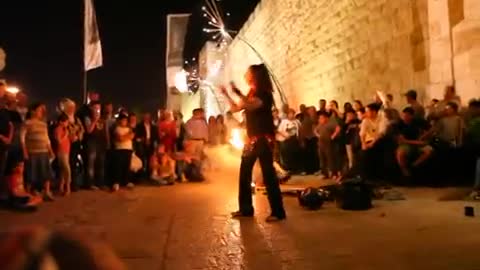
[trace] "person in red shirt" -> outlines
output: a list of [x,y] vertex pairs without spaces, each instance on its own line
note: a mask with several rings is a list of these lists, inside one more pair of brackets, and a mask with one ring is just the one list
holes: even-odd
[[160,144],[163,144],[167,153],[171,153],[174,152],[175,145],[176,139],[176,123],[173,118],[171,112],[167,111],[165,111],[161,114],[158,126],[158,136]]

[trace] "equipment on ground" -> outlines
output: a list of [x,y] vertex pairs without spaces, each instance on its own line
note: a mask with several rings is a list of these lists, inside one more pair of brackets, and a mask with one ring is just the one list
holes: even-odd
[[335,192],[335,199],[337,207],[346,210],[366,210],[372,208],[372,188],[360,178],[356,177],[351,179],[344,180],[341,184],[339,184]]
[[300,205],[305,208],[311,210],[316,210],[320,209],[323,204],[325,200],[324,194],[323,191],[316,188],[310,187],[309,187],[304,190],[298,193],[298,200]]

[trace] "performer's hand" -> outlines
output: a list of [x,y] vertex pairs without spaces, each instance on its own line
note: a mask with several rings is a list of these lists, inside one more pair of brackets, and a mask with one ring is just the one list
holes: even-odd
[[242,92],[237,88],[232,88],[232,90],[235,94],[239,96],[243,96]]
[[220,85],[220,90],[222,94],[227,95],[228,93],[228,91],[226,87],[222,85],[221,87]]

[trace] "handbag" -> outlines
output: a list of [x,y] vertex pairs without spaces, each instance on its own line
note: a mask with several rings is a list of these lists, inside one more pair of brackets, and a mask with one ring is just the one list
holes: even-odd
[[143,163],[141,159],[134,153],[133,152],[131,159],[130,166],[130,170],[135,173],[142,169],[143,165]]

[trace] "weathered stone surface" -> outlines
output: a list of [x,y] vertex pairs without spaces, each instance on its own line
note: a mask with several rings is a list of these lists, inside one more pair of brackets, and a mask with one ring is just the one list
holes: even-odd
[[[264,62],[268,65],[279,83],[290,104],[296,107],[299,103],[316,104],[319,98],[336,99],[340,102],[362,99],[367,103],[377,89],[392,93],[399,100],[403,100],[400,95],[407,89],[416,88],[422,101],[426,102],[431,98],[442,97],[445,86],[457,83],[467,72],[470,80],[477,80],[473,76],[476,72],[474,60],[463,60],[461,54],[466,53],[469,58],[476,57],[475,50],[480,42],[479,38],[480,0],[335,0],[303,1],[293,0],[263,0],[257,7],[228,49],[226,66],[222,76],[225,82],[232,80],[245,89],[243,74],[249,65]],[[468,89],[464,96],[471,96],[474,90]],[[457,87],[459,96],[464,95],[462,88]],[[248,47],[247,42],[255,48],[257,52]]]

